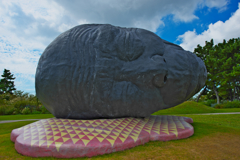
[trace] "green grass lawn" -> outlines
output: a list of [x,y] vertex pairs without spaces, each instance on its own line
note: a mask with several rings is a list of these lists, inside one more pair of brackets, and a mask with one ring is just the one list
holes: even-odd
[[153,115],[167,115],[184,114],[192,114],[209,113],[217,113],[234,112],[240,112],[240,108],[235,108],[221,109],[217,109],[209,107],[199,103],[190,101],[186,101],[181,104],[171,108],[157,111],[158,112],[153,113]]
[[51,114],[32,114],[30,115],[1,115],[0,117],[0,121],[3,120],[14,120],[29,119],[43,119],[55,117]]
[[[183,115],[193,118],[194,135],[186,139],[176,140],[165,142],[156,141],[147,143],[143,145],[127,150],[104,155],[93,157],[89,159],[137,159],[202,159],[238,159],[240,156],[239,150],[240,146],[240,125],[239,123],[240,115]],[[19,155],[14,148],[14,143],[10,141],[10,136],[11,130],[28,124],[33,122],[28,121],[26,122],[19,122],[3,124],[0,124],[0,159],[55,159],[53,158],[35,158]],[[89,158],[77,158],[80,159],[87,159]]]
[[236,114],[230,115],[232,114],[226,115],[192,115],[188,114],[184,115],[180,114],[178,116],[190,117],[191,118],[194,120],[194,123],[202,123],[213,124],[213,125],[221,127],[222,126],[229,127],[233,128],[240,129],[240,124],[239,122],[240,118],[240,114]]
[[[147,143],[143,145],[127,150],[95,157],[89,158],[90,159],[128,159],[166,159],[234,159],[238,160],[240,156],[239,147],[240,149],[240,114],[230,115],[193,115],[200,113],[211,113],[234,112],[240,112],[240,108],[230,109],[216,109],[194,102],[185,102],[173,108],[158,111],[153,114],[156,115],[178,115],[192,118],[194,122],[192,125],[194,128],[194,135],[186,139],[176,140],[165,142],[156,141]],[[26,121],[24,122],[19,122],[0,124],[0,159],[55,159],[51,157],[47,158],[35,158],[24,156],[17,153],[14,147],[14,143],[10,141],[10,134],[12,130],[28,124],[35,121]],[[53,114],[36,114],[34,115],[20,115],[0,116],[0,120],[34,119],[51,118]],[[89,159],[87,158],[77,158],[80,159]]]

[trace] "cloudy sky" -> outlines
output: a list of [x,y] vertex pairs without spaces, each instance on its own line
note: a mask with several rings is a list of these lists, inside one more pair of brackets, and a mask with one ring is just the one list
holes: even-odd
[[155,33],[163,39],[182,46],[186,50],[193,51],[198,44],[204,46],[205,42],[214,39],[215,44],[221,42],[225,39],[236,38],[240,37],[240,4],[239,0],[87,0],[1,0],[0,3],[0,76],[3,72],[4,68],[9,69],[16,76],[15,83],[17,90],[21,90],[35,95],[35,74],[38,61],[42,53],[49,43],[61,33],[77,25],[89,23],[98,23],[102,24],[106,23],[123,27],[134,27],[147,29]]

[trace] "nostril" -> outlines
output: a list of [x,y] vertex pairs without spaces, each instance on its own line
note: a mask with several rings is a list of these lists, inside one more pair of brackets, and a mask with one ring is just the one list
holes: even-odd
[[154,76],[153,80],[153,84],[158,87],[163,87],[167,80],[167,75],[164,76],[164,74],[159,74],[155,76]]
[[165,61],[167,60],[163,59],[165,63],[167,62]]
[[166,83],[167,79],[167,75],[165,75],[164,78],[164,83]]

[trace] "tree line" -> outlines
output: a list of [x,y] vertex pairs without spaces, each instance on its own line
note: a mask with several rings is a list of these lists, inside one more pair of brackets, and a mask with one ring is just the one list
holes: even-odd
[[14,83],[15,78],[13,74],[11,74],[10,70],[6,69],[4,69],[2,76],[1,74],[0,85],[0,115],[8,115],[27,114],[48,114],[50,113],[41,103],[36,96],[20,90],[16,90]]
[[212,38],[210,42],[205,41],[205,46],[196,45],[198,47],[194,49],[194,53],[203,60],[206,66],[207,70],[207,80],[205,85],[202,90],[198,96],[197,102],[202,95],[206,95],[208,99],[217,99],[217,104],[219,104],[221,100],[228,100],[230,101],[239,100],[240,96],[240,38],[234,38],[227,41],[224,38],[223,43],[219,43],[215,46]]

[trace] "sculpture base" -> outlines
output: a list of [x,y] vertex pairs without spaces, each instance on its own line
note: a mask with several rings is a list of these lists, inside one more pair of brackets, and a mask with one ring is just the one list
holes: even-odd
[[15,144],[15,148],[20,154],[35,157],[54,157],[61,158],[84,157],[90,157],[123,150],[130,148],[152,141],[166,141],[186,138],[194,134],[194,129],[189,123],[194,122],[191,118],[176,116],[151,116],[146,118],[131,118],[105,119],[84,120],[62,119],[53,118],[41,120],[22,127],[17,129],[12,130],[11,139]]

